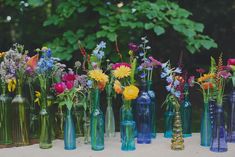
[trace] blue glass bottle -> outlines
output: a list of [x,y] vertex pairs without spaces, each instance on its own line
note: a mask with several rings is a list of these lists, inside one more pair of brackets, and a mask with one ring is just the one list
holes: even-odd
[[152,81],[148,81],[147,84],[147,91],[151,99],[151,136],[152,138],[156,138],[157,126],[156,111],[157,111],[156,108],[157,108],[156,104],[157,106],[156,101],[156,95],[154,91],[152,89]]
[[67,112],[65,120],[64,131],[64,148],[67,150],[71,150],[76,149],[76,135],[75,130],[74,123],[71,112],[71,109],[67,109]]
[[209,109],[209,104],[210,103],[206,102],[204,104],[204,109],[202,114],[201,123],[201,133],[200,131],[201,137],[201,145],[206,147],[210,146],[211,143],[212,131],[210,116]]
[[173,119],[175,114],[173,110],[173,106],[171,102],[169,100],[167,103],[167,108],[164,114],[164,137],[167,138],[172,138],[173,132]]
[[91,144],[92,150],[99,151],[103,150],[104,148],[104,115],[103,113],[100,109],[100,93],[98,87],[96,90],[95,88],[92,94],[93,94],[93,101],[92,99],[93,106],[93,110],[91,114]]
[[135,128],[135,122],[133,121],[122,121],[121,124],[121,130],[122,138],[121,142],[122,140],[121,150],[124,151],[132,151],[136,149],[135,146],[135,138],[134,134],[136,126]]
[[230,95],[230,99],[228,116],[228,122],[227,137],[227,142],[235,143],[235,87],[233,87],[233,90]]
[[144,82],[142,84],[142,89],[139,96],[136,100],[137,124],[137,143],[142,144],[147,144],[151,143],[151,99],[148,93],[147,92],[147,84],[148,83]]
[[210,150],[214,152],[226,152],[228,150],[227,146],[226,137],[226,133],[224,121],[224,112],[222,106],[223,105],[216,105],[215,118],[215,119],[212,132],[212,138]]
[[189,87],[187,83],[186,82],[184,89],[184,100],[181,105],[180,110],[182,122],[182,127],[183,137],[191,137],[192,135],[191,129],[192,119],[192,109],[191,104],[189,100],[189,94],[188,89]]

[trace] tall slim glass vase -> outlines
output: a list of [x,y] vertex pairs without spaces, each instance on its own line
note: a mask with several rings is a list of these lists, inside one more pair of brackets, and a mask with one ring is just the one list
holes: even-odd
[[115,135],[115,121],[113,109],[112,104],[112,98],[113,97],[109,96],[107,98],[107,106],[105,118],[105,131],[106,137],[114,137]]

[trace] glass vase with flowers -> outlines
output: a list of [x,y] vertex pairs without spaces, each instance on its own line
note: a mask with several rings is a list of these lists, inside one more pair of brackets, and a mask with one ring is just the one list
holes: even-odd
[[[180,89],[180,85],[181,77],[178,75],[181,74],[181,70],[178,66],[178,68],[172,68],[170,62],[168,61],[165,63],[161,64],[162,69],[161,78],[164,78],[166,81],[168,85],[167,84],[166,89],[169,93],[166,98],[165,103],[164,101],[163,105],[166,104],[166,105],[171,104],[173,108],[174,114],[173,130],[171,144],[171,149],[174,150],[183,150],[184,148],[184,142],[182,130],[182,125],[180,113],[180,107],[179,100],[183,93],[182,93]],[[168,105],[167,108],[169,108]]]

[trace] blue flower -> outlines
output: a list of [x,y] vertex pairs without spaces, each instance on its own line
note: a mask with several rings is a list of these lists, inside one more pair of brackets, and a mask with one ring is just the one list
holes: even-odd
[[170,76],[167,77],[166,80],[168,83],[172,83],[173,82],[173,78],[171,74]]
[[140,76],[142,79],[146,77],[147,74],[146,73],[142,73]]
[[174,87],[176,87],[181,83],[177,80],[175,80],[174,83]]
[[93,82],[90,80],[87,81],[87,85],[89,88],[93,88],[92,87]]
[[174,94],[177,98],[180,98],[181,94],[181,92],[179,91],[175,91]]
[[106,43],[103,41],[101,41],[97,46],[98,49],[105,48],[106,48]]
[[137,69],[138,71],[142,71],[143,70],[143,66],[140,65]]
[[182,73],[181,69],[178,67],[173,71],[176,73]]
[[164,72],[162,72],[160,77],[163,78],[165,78],[168,74]]
[[168,85],[167,87],[166,85],[166,89],[169,93],[170,92],[172,87],[170,86],[172,85]]
[[139,53],[140,58],[141,57],[143,57],[145,53],[142,51]]
[[95,48],[97,49],[93,50],[93,55],[97,56],[98,52],[99,54],[99,49]]
[[166,62],[161,65],[163,69],[167,67],[168,63],[168,61]]

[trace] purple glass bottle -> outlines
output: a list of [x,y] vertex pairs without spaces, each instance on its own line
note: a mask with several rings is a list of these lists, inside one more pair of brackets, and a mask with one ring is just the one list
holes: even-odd
[[227,142],[235,143],[235,88],[234,86],[232,93],[230,95],[230,100],[228,114],[228,123],[227,138]]

